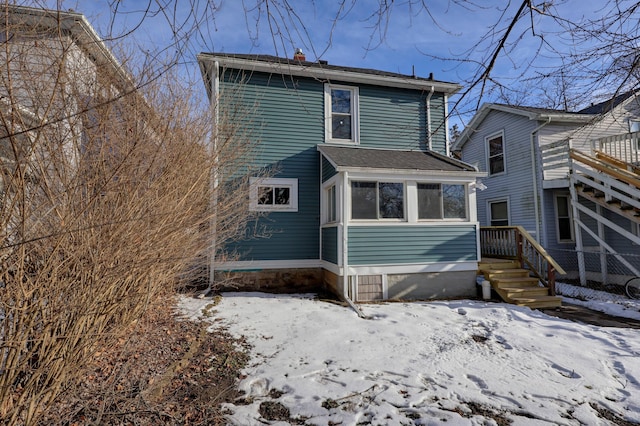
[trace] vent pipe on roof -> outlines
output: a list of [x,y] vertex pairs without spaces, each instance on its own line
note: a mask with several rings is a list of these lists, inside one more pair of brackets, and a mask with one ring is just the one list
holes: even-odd
[[302,61],[306,61],[306,57],[301,48],[296,48],[293,59],[295,60]]

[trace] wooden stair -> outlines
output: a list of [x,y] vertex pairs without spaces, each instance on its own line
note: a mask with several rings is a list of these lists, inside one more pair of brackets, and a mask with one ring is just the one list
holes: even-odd
[[538,279],[530,276],[529,271],[521,268],[518,262],[504,259],[483,259],[479,264],[479,273],[483,275],[485,279],[489,281],[493,289],[505,302],[521,306],[526,306],[534,309],[560,307],[562,298],[559,296],[549,296],[549,289],[540,285]]

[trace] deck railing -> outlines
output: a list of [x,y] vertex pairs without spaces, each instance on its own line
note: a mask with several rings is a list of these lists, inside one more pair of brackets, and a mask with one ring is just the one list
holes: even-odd
[[522,268],[527,269],[535,276],[536,276],[545,287],[549,288],[550,295],[555,295],[555,276],[556,272],[562,274],[566,273],[553,259],[533,238],[526,230],[520,226],[501,226],[497,227],[481,227],[480,233],[481,249],[481,253],[483,257],[491,257],[511,259],[515,259],[520,263]]
[[599,151],[628,163],[636,164],[640,162],[640,132],[636,132],[603,137],[592,141],[592,152]]
[[569,159],[570,139],[565,139],[540,146],[540,155],[542,160],[543,180],[564,179],[568,178],[569,172]]

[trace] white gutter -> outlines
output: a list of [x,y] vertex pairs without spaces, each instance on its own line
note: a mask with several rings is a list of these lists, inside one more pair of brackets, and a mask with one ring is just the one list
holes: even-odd
[[546,244],[546,235],[542,236],[540,229],[540,202],[538,198],[538,189],[537,178],[538,176],[536,166],[536,154],[537,150],[535,148],[535,135],[538,131],[551,122],[551,117],[547,117],[547,121],[546,121],[534,129],[531,133],[531,160],[533,180],[533,192],[535,216],[536,236],[537,241],[544,247]]
[[427,130],[427,148],[432,151],[432,137],[431,114],[431,104],[430,102],[435,90],[434,86],[431,86],[430,90],[427,96],[426,103],[426,108]]

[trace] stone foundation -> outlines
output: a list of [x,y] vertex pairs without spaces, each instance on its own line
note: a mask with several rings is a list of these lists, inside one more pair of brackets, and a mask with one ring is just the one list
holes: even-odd
[[303,269],[266,269],[260,270],[227,272],[223,271],[216,272],[215,279],[216,283],[216,289],[220,291],[257,291],[275,293],[284,293],[317,292],[323,289],[322,269],[318,268],[305,268]]

